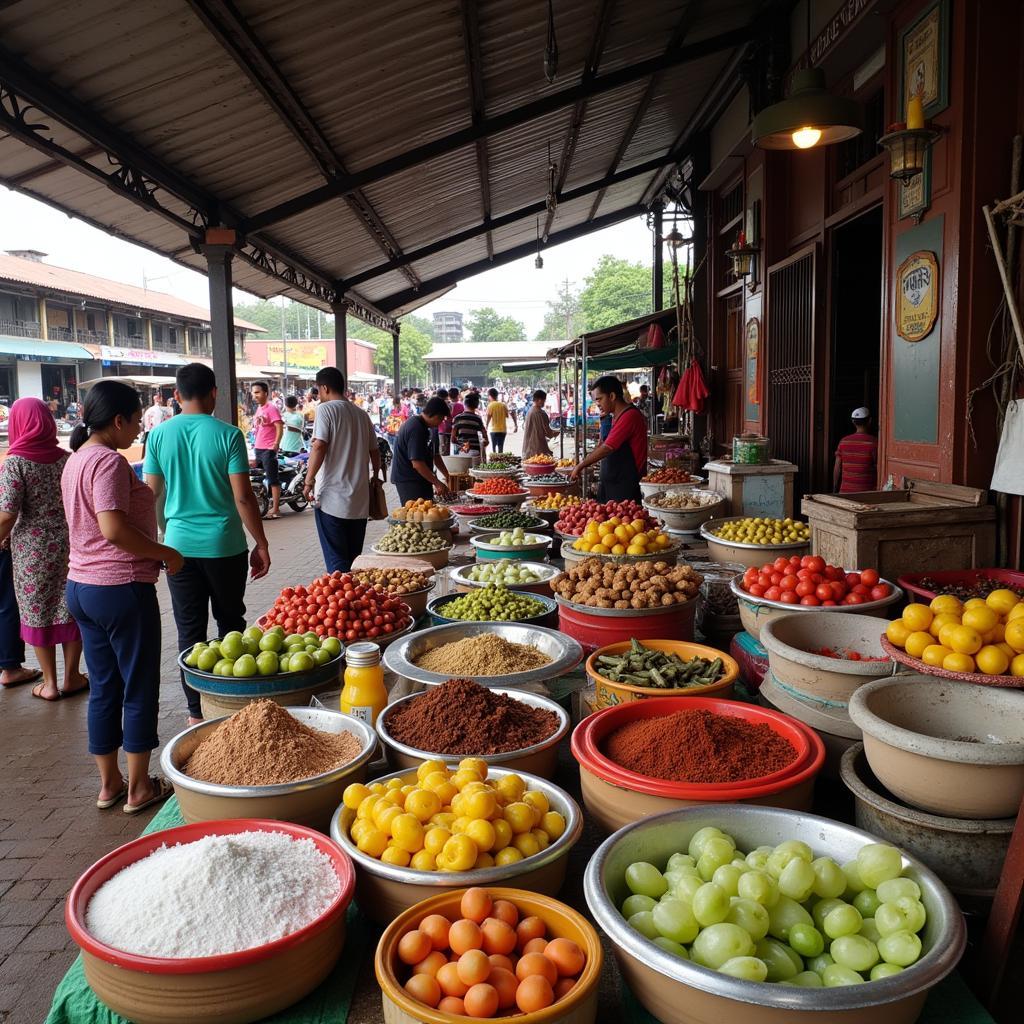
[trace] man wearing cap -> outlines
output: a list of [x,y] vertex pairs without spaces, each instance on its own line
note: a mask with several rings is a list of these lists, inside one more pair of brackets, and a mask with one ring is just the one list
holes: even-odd
[[859,407],[853,411],[851,418],[855,432],[842,438],[837,447],[834,470],[834,489],[839,493],[874,491],[877,485],[877,438],[871,431],[871,413],[866,407]]

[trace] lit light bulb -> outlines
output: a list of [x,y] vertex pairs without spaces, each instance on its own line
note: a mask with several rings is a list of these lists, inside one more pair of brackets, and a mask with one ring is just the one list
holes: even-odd
[[822,134],[821,130],[811,127],[802,127],[792,133],[792,139],[795,145],[801,149],[806,149],[814,146],[819,140]]

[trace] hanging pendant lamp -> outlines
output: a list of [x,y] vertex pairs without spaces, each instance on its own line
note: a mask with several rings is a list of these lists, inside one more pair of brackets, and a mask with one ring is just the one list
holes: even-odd
[[833,95],[826,90],[823,70],[815,68],[795,71],[792,76],[789,97],[767,107],[754,117],[752,134],[754,144],[764,149],[805,149],[820,145],[830,145],[847,140],[861,133],[863,129],[863,116],[860,104],[853,100]]

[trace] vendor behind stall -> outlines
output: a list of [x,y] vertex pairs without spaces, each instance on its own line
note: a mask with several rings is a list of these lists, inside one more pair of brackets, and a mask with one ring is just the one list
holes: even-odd
[[[415,499],[430,499],[434,492],[443,497],[449,493],[448,481],[449,475],[439,452],[434,446],[430,432],[437,427],[448,413],[448,404],[440,397],[432,397],[427,401],[422,412],[411,416],[400,428],[395,439],[391,475],[391,482],[395,485],[402,503]],[[435,472],[435,467],[445,477],[444,481]]]
[[575,466],[570,478],[575,481],[586,467],[601,462],[598,495],[600,501],[641,499],[640,479],[646,473],[648,436],[648,426],[640,410],[626,400],[622,381],[609,374],[598,379],[590,389],[602,416],[612,414],[612,427],[606,438],[599,443],[595,449]]

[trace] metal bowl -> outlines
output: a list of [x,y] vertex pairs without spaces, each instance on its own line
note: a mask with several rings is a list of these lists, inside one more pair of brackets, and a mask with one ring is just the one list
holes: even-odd
[[763,545],[737,541],[731,541],[717,536],[710,531],[726,523],[738,521],[748,518],[744,516],[732,516],[707,521],[701,525],[700,535],[706,541],[713,560],[725,562],[735,562],[747,567],[757,567],[773,560],[780,555],[807,554],[810,549],[810,540],[769,545]]
[[520,475],[520,469],[516,466],[511,466],[506,469],[494,470],[486,470],[474,467],[469,470],[469,474],[475,479],[483,480],[500,477],[518,478]]
[[583,649],[577,642],[555,630],[512,623],[462,623],[435,627],[419,631],[392,645],[384,655],[384,666],[398,676],[428,685],[435,685],[445,682],[453,674],[429,672],[416,666],[414,660],[430,650],[468,637],[495,633],[510,642],[535,646],[552,660],[546,665],[526,671],[501,675],[474,676],[463,672],[457,673],[460,677],[473,679],[482,685],[497,687],[516,687],[543,682],[560,676],[571,670],[583,659]]
[[361,751],[355,759],[328,772],[293,782],[262,786],[230,786],[199,780],[188,775],[181,769],[196,748],[231,716],[208,720],[182,731],[164,747],[160,759],[162,773],[172,782],[185,822],[243,818],[256,818],[282,820],[309,826],[326,833],[334,810],[347,784],[365,780],[367,765],[375,752],[377,737],[372,727],[353,717],[328,709],[290,707],[285,709],[302,724],[329,733],[350,732],[361,741]]
[[450,543],[444,547],[426,552],[411,552],[407,553],[384,551],[380,550],[377,545],[371,546],[371,552],[379,556],[393,559],[396,565],[400,566],[405,559],[417,559],[427,562],[437,569],[447,566],[450,554],[455,546]]
[[877,601],[869,601],[858,605],[810,606],[773,601],[755,597],[744,591],[740,585],[744,574],[738,574],[730,583],[730,589],[736,597],[741,620],[744,627],[755,639],[759,639],[761,628],[768,622],[787,614],[804,614],[818,612],[830,614],[843,613],[867,616],[885,617],[886,609],[903,598],[903,590],[883,578],[879,583],[888,583],[892,588],[892,593],[887,597]]
[[[558,623],[557,604],[551,596],[534,594],[511,587],[506,589],[520,596],[539,602],[543,605],[543,610],[534,615],[524,619],[508,620],[482,620],[484,621],[512,621],[527,625],[556,627]],[[427,606],[432,625],[438,625],[480,620],[458,619],[447,616],[445,612],[446,606],[455,600],[464,597],[464,593],[457,592],[439,596],[432,599]]]
[[[550,563],[532,561],[533,560],[516,560],[518,565],[526,567],[541,578],[531,583],[518,583],[513,585],[513,589],[543,596],[551,596],[550,582],[562,571]],[[487,586],[487,582],[470,579],[468,574],[475,566],[475,564],[449,569],[449,577],[452,584],[458,591],[463,593],[476,588]]]
[[391,525],[404,524],[409,524],[421,526],[425,530],[431,530],[440,532],[445,531],[449,531],[456,525],[456,517],[451,513],[446,519],[416,521],[403,518],[398,518],[393,514],[388,513],[387,522]]
[[467,473],[472,465],[473,455],[442,455],[442,461],[446,469],[452,474],[461,475]]
[[667,490],[673,489],[682,490],[697,488],[702,486],[706,483],[705,479],[691,475],[691,480],[686,483],[659,483],[640,481],[641,492],[644,498],[647,498]]
[[[702,524],[712,518],[721,509],[726,499],[715,491],[694,490],[690,492],[696,497],[708,496],[715,499],[697,509],[677,510],[661,507],[648,499],[643,502],[643,508],[662,520],[668,529],[688,532],[695,530]],[[671,487],[665,491],[672,491]]]
[[470,538],[470,542],[476,551],[478,559],[485,559],[488,555],[498,558],[532,559],[545,556],[551,547],[553,538],[538,534],[524,534],[531,539],[529,543],[514,546],[498,544],[496,541],[504,531],[499,530],[478,534]]
[[467,496],[482,503],[490,505],[500,505],[521,504],[529,495],[525,489],[520,492],[509,494],[476,494],[474,488],[466,491]]
[[418,619],[425,611],[429,595],[436,588],[438,578],[434,576],[427,587],[414,591],[401,593],[394,591],[386,591],[387,593],[396,597],[406,604],[414,620]]
[[526,691],[497,688],[492,691],[501,694],[530,706],[552,712],[558,717],[559,723],[555,731],[541,742],[513,751],[494,754],[467,753],[457,754],[416,749],[398,741],[389,733],[388,720],[397,706],[422,698],[422,693],[412,694],[390,704],[378,717],[376,728],[390,765],[397,770],[413,770],[425,760],[475,756],[492,766],[499,766],[511,771],[528,772],[547,778],[553,778],[557,767],[557,748],[560,741],[569,733],[570,721],[568,713],[556,702],[539,694]]
[[[424,871],[388,864],[362,853],[349,837],[348,830],[357,812],[340,804],[331,821],[330,834],[357,865],[357,899],[362,911],[378,922],[387,922],[418,902],[447,889],[453,890],[476,886],[510,885],[552,896],[560,889],[565,876],[569,851],[582,835],[583,821],[581,809],[566,791],[537,776],[496,767],[489,769],[488,777],[494,779],[513,774],[520,774],[529,790],[538,790],[546,796],[551,808],[565,816],[566,827],[562,835],[539,853],[510,865],[460,872]],[[387,784],[391,778],[415,778],[415,771],[405,770],[373,780]]]
[[642,562],[665,560],[669,565],[676,565],[682,544],[681,540],[676,540],[667,547],[658,551],[642,555],[616,554],[596,554],[589,552],[576,550],[573,545],[580,537],[576,537],[571,540],[563,540],[561,548],[561,555],[567,565],[571,563],[582,561],[591,558],[597,558],[604,562],[615,564],[632,564]]
[[[497,533],[506,528],[479,525],[479,521],[472,521],[469,527],[471,535],[479,535]],[[536,515],[531,515],[532,521],[530,525],[522,527],[525,531],[534,531],[545,530],[549,528],[548,522]]]
[[676,957],[664,951],[630,927],[617,909],[628,894],[624,879],[626,866],[640,860],[661,864],[675,851],[684,850],[698,828],[715,825],[733,836],[741,850],[794,839],[807,842],[817,855],[829,855],[841,863],[853,859],[861,846],[877,839],[855,828],[825,818],[786,809],[737,804],[718,804],[697,808],[687,808],[648,818],[622,828],[600,846],[587,866],[584,879],[584,896],[597,925],[610,937],[623,976],[641,1003],[664,1024],[693,1024],[712,1020],[762,1024],[779,1024],[797,1019],[808,1021],[842,1019],[852,1024],[909,1024],[917,1018],[928,991],[955,968],[966,946],[966,929],[959,908],[939,878],[919,861],[905,857],[905,873],[920,885],[928,917],[922,936],[922,959],[895,976],[860,985],[816,989],[743,981]]

